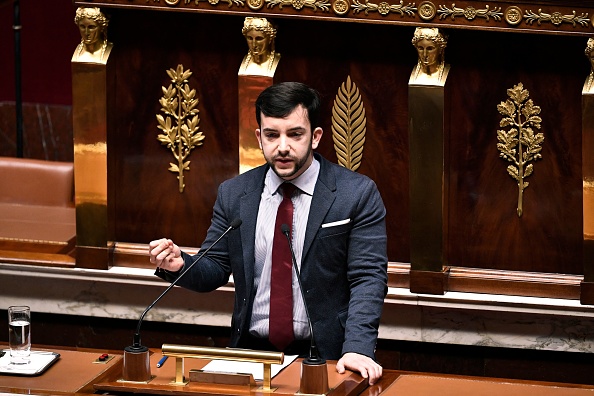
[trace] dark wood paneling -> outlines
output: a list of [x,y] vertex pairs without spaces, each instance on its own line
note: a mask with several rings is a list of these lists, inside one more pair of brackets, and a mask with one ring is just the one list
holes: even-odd
[[[112,54],[117,70],[117,123],[108,140],[109,154],[115,163],[111,188],[115,190],[116,240],[120,242],[145,242],[164,235],[185,246],[195,246],[201,242],[209,224],[218,184],[238,173],[237,71],[247,47],[241,32],[243,18],[228,16],[213,16],[113,10],[110,26],[112,40],[117,43]],[[306,82],[320,91],[324,101],[324,139],[319,151],[332,161],[336,161],[331,134],[331,109],[340,85],[350,76],[359,88],[365,105],[368,122],[363,164],[359,170],[376,181],[387,206],[391,257],[400,261],[408,261],[408,160],[407,156],[406,87],[410,66],[416,56],[408,40],[413,31],[379,26],[357,26],[357,35],[352,34],[353,26],[343,24],[329,25],[313,21],[278,20],[277,51],[283,54],[274,81],[298,80]],[[169,151],[156,140],[158,131],[155,116],[160,110],[161,86],[170,85],[165,70],[181,64],[193,72],[188,83],[199,91],[200,129],[205,133],[204,145],[193,150],[184,193],[178,193],[176,175],[166,170],[173,158]],[[127,22],[141,17],[144,22],[137,24]],[[400,38],[391,43],[394,37],[401,34]],[[368,37],[379,38],[369,42]]]
[[[145,241],[164,236],[173,238],[179,245],[194,246],[201,243],[210,220],[218,184],[235,174],[238,166],[237,117],[237,92],[236,67],[241,61],[241,53],[232,50],[244,40],[240,33],[241,19],[219,17],[199,18],[189,15],[147,12],[141,15],[128,11],[120,11],[113,14],[113,39],[116,43],[113,54],[117,72],[116,106],[118,110],[115,127],[108,139],[109,154],[115,163],[111,188],[115,189],[115,236],[118,241]],[[194,72],[187,83],[198,92],[201,130],[205,134],[204,145],[194,149],[190,156],[190,172],[185,172],[186,184],[184,192],[179,194],[176,174],[168,171],[169,163],[175,161],[170,151],[157,140],[157,135],[162,132],[157,128],[156,114],[161,114],[159,100],[163,94],[161,88],[172,83],[165,72],[179,64]],[[225,27],[234,21],[239,30],[234,36]]]
[[[455,266],[538,272],[578,274],[582,273],[581,250],[581,87],[589,69],[583,51],[586,39],[580,37],[451,30],[445,59],[452,65],[448,83],[451,112],[449,116],[449,206],[447,254],[449,264]],[[238,172],[237,69],[247,48],[240,32],[243,17],[113,9],[109,35],[116,44],[112,56],[117,68],[116,123],[109,137],[109,154],[114,164],[110,187],[115,193],[115,235],[118,242],[144,243],[161,236],[171,237],[182,246],[199,245],[209,224],[218,184]],[[336,162],[331,134],[331,109],[340,85],[350,76],[361,92],[367,115],[367,138],[360,172],[374,178],[386,203],[390,261],[409,262],[408,133],[407,83],[417,57],[411,42],[413,27],[338,23],[280,18],[276,46],[282,56],[274,81],[300,80],[318,89],[323,97],[325,134],[318,152]],[[496,105],[508,98],[506,90],[522,81],[534,102],[542,108],[543,159],[536,162],[524,196],[524,215],[517,218],[517,185],[506,172],[507,162],[498,156],[496,134],[501,117]],[[173,155],[155,139],[159,132],[155,117],[160,111],[161,86],[170,85],[165,71],[180,64],[193,72],[188,83],[199,92],[200,127],[205,135],[204,145],[193,150],[184,193],[178,193],[176,175],[166,169]]]
[[[446,56],[453,65],[449,82],[452,86],[452,109],[450,169],[449,265],[458,266],[575,274],[582,274],[581,249],[582,232],[581,169],[581,88],[588,73],[588,66],[584,56],[585,40],[580,38],[554,37],[473,32],[475,47],[463,46],[463,42],[470,44],[470,34],[458,30],[451,34]],[[524,212],[521,218],[516,215],[518,185],[507,173],[508,162],[499,157],[496,134],[501,117],[496,106],[508,98],[506,90],[521,82],[530,93],[530,97],[541,109],[543,142],[542,159],[534,162],[534,173],[526,180],[531,184],[524,192]]]

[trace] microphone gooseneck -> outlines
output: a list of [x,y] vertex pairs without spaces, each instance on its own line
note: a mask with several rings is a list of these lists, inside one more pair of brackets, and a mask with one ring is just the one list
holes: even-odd
[[310,349],[309,354],[309,358],[305,359],[304,363],[315,364],[325,363],[324,359],[320,358],[315,340],[312,323],[310,318],[308,306],[306,301],[301,280],[299,268],[298,268],[290,235],[290,229],[288,225],[283,223],[281,226],[281,231],[286,237],[289,245],[289,249],[291,253],[293,266],[297,277],[299,288],[304,305],[309,327],[311,339]]
[[140,328],[143,320],[148,311],[153,308],[154,305],[172,288],[176,285],[177,281],[183,277],[196,263],[230,231],[238,228],[241,224],[243,220],[237,218],[232,221],[227,229],[222,233],[218,239],[214,241],[211,245],[200,254],[198,258],[191,263],[153,302],[146,308],[140,317],[133,339],[133,345],[130,347],[133,349],[139,349],[144,348],[141,346],[140,335]]

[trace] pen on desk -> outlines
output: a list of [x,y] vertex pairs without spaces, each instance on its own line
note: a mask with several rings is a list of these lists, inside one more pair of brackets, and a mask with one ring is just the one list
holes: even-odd
[[156,366],[158,368],[159,368],[164,364],[168,357],[169,356],[163,356],[158,362]]

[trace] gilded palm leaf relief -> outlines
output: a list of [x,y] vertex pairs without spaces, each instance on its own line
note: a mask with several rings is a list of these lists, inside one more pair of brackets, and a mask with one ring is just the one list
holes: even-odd
[[366,120],[365,111],[361,96],[357,87],[351,80],[349,75],[346,82],[342,84],[336,96],[332,110],[332,127],[334,146],[339,164],[351,170],[355,171],[360,167],[362,159],[365,140],[366,128]]

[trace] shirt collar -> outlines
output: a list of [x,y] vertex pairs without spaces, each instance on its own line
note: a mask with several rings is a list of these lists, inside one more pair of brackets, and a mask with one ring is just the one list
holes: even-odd
[[[311,196],[314,195],[313,194],[319,173],[320,167],[319,161],[314,157],[311,165],[307,168],[303,174],[292,180],[290,182],[300,189],[303,192]],[[278,176],[271,168],[269,168],[266,177],[266,185],[272,195],[277,191],[279,186],[285,181]]]

